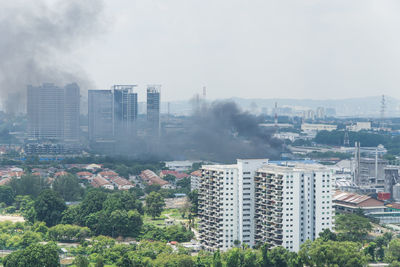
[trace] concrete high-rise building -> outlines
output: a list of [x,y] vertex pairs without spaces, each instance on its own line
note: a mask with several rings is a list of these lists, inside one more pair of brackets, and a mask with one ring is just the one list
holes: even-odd
[[199,227],[201,245],[206,249],[211,250],[218,249],[225,250],[234,246],[235,242],[239,241],[250,246],[254,246],[254,183],[253,179],[255,171],[263,165],[268,163],[268,159],[260,159],[242,160],[238,159],[237,164],[227,165],[204,165],[202,168],[202,175],[199,180],[199,216],[200,220]]
[[282,246],[292,251],[299,251],[300,245],[308,239],[313,240],[325,229],[332,229],[334,212],[332,201],[334,186],[332,171],[320,165],[315,164],[305,165],[283,166],[274,165],[270,164],[258,169],[255,176],[255,243],[267,243],[273,246]]
[[114,138],[113,115],[113,95],[111,90],[88,90],[88,125],[89,137],[90,141],[109,141]]
[[80,113],[80,90],[79,86],[75,83],[69,84],[64,87],[64,141],[79,141],[80,125],[79,119]]
[[133,92],[133,90],[136,85],[114,85],[112,88],[113,92],[114,104],[114,132],[117,137],[122,138],[131,137],[135,130],[135,125],[137,118],[138,112],[137,93]]
[[147,90],[147,120],[150,133],[150,134],[158,136],[160,132],[160,91],[161,85],[148,85]]
[[62,88],[50,83],[46,83],[40,86],[27,86],[27,106],[28,128],[28,133],[29,139],[38,140],[79,141],[79,125],[80,103],[80,90],[77,84],[69,84]]
[[273,246],[283,246],[292,251],[298,251],[302,243],[309,239],[313,240],[326,228],[333,229],[333,210],[332,206],[333,184],[332,171],[320,165],[314,164],[287,166],[281,166],[274,164],[269,164],[267,159],[246,160],[242,159],[231,165],[202,165],[202,175],[199,180],[198,198],[200,243],[205,250],[226,250],[236,245],[237,241],[252,247],[257,244],[267,242]]
[[138,111],[137,94],[133,90],[137,85],[114,85],[111,90],[89,90],[88,95],[89,138],[92,141],[110,141],[122,138],[129,138],[134,134]]

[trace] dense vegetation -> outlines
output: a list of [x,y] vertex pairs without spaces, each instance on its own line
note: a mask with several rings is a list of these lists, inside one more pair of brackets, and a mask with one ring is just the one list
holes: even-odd
[[[217,251],[213,252],[200,251],[199,255],[191,256],[188,250],[179,246],[172,246],[163,242],[155,242],[143,241],[139,243],[122,244],[109,237],[101,236],[91,238],[90,241],[84,241],[75,248],[69,248],[69,253],[76,256],[75,263],[82,262],[100,264],[95,266],[104,266],[101,264],[114,264],[118,266],[191,266],[195,267],[218,266],[241,267],[246,266],[250,267],[257,266],[261,267],[268,266],[274,267],[327,266],[352,267],[363,267],[370,261],[381,260],[392,264],[389,266],[397,266],[400,259],[400,239],[395,239],[388,235],[381,236],[381,240],[370,241],[365,245],[359,242],[347,241],[339,241],[338,235],[326,230],[315,242],[305,241],[298,253],[290,252],[282,247],[269,248],[268,244],[264,244],[255,249],[250,249],[245,246],[239,246],[224,252]],[[37,239],[32,241],[20,250],[7,256],[4,261],[6,267],[19,266],[58,266],[59,250],[55,244],[50,242],[46,245],[39,244]],[[40,232],[33,232],[41,236],[49,236],[50,229],[42,229],[44,225],[35,227],[36,231],[47,231],[47,235]]]

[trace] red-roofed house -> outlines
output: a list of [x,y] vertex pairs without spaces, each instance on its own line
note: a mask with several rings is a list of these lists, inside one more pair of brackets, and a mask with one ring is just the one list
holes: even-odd
[[147,169],[141,172],[140,176],[144,182],[145,181],[148,185],[157,184],[159,185],[163,188],[171,188],[172,186],[166,181],[162,179],[158,176],[152,171]]
[[133,187],[134,187],[132,183],[126,179],[121,177],[115,177],[112,181],[116,187],[120,190],[128,190]]
[[59,171],[61,172],[56,172],[54,175],[54,177],[56,177],[68,175],[68,173],[64,171]]
[[172,175],[176,177],[176,179],[182,179],[188,177],[189,175],[185,173],[181,172],[174,171],[170,170],[162,170],[160,173],[160,178],[164,178],[167,174]]
[[5,178],[1,180],[0,181],[0,186],[7,185],[9,182],[10,184],[11,178]]
[[102,171],[98,173],[100,175],[105,178],[112,178],[116,176],[117,176],[119,175],[115,172],[110,170],[104,170],[106,171]]
[[114,189],[114,186],[107,180],[101,176],[97,175],[99,176],[95,176],[91,182],[91,185],[96,188],[101,187],[112,190]]
[[84,171],[76,173],[77,177],[80,179],[86,179],[88,180],[92,178],[93,176],[93,174],[91,172]]

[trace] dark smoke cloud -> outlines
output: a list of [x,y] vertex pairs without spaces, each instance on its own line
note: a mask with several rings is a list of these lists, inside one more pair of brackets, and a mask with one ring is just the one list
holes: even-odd
[[180,129],[169,133],[164,133],[159,142],[148,136],[144,138],[137,138],[136,141],[129,146],[125,143],[117,150],[117,154],[121,154],[124,148],[126,153],[130,153],[137,157],[165,160],[179,160],[190,159],[211,161],[227,163],[232,163],[238,158],[266,158],[275,159],[279,157],[281,151],[282,143],[278,140],[271,137],[272,131],[259,126],[259,123],[263,123],[263,118],[241,111],[239,107],[233,102],[215,102],[208,106],[203,103],[190,118],[187,118]]
[[[192,124],[186,133],[171,138],[178,143],[177,147],[184,153],[188,153],[190,157],[194,158],[219,161],[220,162],[232,162],[239,158],[265,158],[263,157],[275,158],[279,155],[281,143],[277,140],[271,138],[272,132],[260,127],[259,123],[263,122],[262,118],[243,111],[233,102],[215,102],[208,106],[204,105],[194,114]],[[172,136],[166,136],[166,143],[170,143],[168,139]]]
[[103,7],[103,0],[58,0],[54,1],[44,0],[14,0],[1,2],[0,9],[0,95],[3,101],[3,109],[9,112],[21,112],[24,108],[27,84],[37,85],[46,82],[61,84],[76,82],[83,88],[87,87],[90,83],[85,74],[68,57],[75,48],[81,45],[102,28],[100,17]]

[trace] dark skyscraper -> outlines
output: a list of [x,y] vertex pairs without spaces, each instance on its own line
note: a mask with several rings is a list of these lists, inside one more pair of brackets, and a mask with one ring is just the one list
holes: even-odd
[[28,86],[27,91],[27,106],[28,128],[28,133],[29,139],[38,140],[47,140],[70,141],[74,142],[79,141],[79,125],[80,103],[80,90],[78,85],[74,83],[67,85],[63,88],[50,83],[46,83],[41,86],[36,87],[32,86]]
[[158,136],[160,132],[160,89],[161,85],[148,85],[147,90],[147,120],[150,133],[152,135]]

